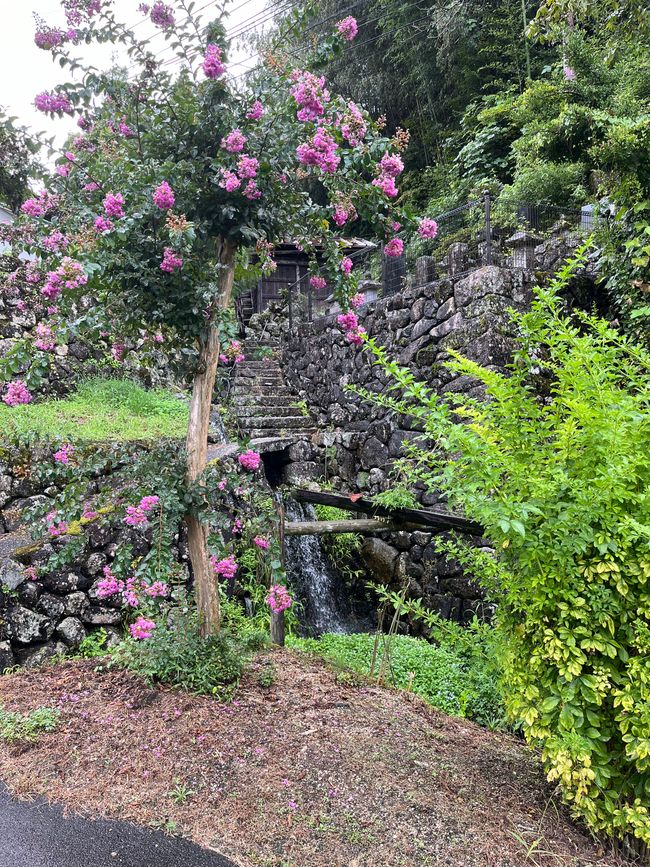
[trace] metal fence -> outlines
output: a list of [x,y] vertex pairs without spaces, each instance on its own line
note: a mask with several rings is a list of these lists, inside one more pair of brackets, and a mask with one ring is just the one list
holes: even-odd
[[[422,285],[444,277],[455,279],[463,277],[486,265],[543,270],[545,261],[545,243],[562,234],[579,236],[590,232],[594,225],[594,213],[591,206],[580,208],[540,204],[521,204],[509,207],[494,203],[490,194],[435,217],[439,230],[436,239],[407,245],[410,253],[395,257],[385,256],[379,247],[374,255],[366,249],[350,254],[356,269],[362,266],[368,277],[360,286],[368,301],[398,293],[410,285]],[[305,276],[286,287],[288,312],[291,328],[340,311],[328,287],[316,286]],[[327,280],[327,273],[311,275]]]

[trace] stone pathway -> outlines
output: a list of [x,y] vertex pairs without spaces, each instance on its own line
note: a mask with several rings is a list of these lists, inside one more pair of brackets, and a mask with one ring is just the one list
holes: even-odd
[[231,394],[231,401],[235,417],[242,434],[254,439],[261,438],[289,438],[293,440],[306,438],[316,431],[313,419],[301,409],[298,396],[287,386],[277,355],[277,347],[266,345],[274,354],[258,361],[252,357],[256,349],[260,349],[262,345],[253,341],[245,341],[244,346],[246,360],[236,366]]
[[113,867],[117,865],[124,867],[237,867],[233,862],[220,855],[201,848],[185,840],[123,822],[98,819],[94,820],[76,816],[64,817],[61,808],[50,805],[43,801],[23,802],[12,799],[5,787],[0,784],[0,867]]

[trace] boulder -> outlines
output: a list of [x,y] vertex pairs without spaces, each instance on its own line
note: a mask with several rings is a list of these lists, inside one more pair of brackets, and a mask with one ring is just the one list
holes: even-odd
[[16,604],[7,611],[6,619],[10,635],[13,640],[22,644],[29,644],[33,642],[49,639],[54,628],[50,619],[36,612]]
[[68,647],[77,648],[86,636],[86,631],[81,621],[74,617],[67,617],[58,624],[56,632],[63,640]]
[[37,605],[37,610],[49,618],[54,621],[58,620],[64,613],[64,601],[58,597],[46,592],[39,598]]
[[20,564],[10,559],[0,567],[0,584],[10,591],[16,590],[26,579],[24,567]]
[[89,600],[85,593],[79,591],[69,594],[63,601],[64,603],[64,613],[66,616],[81,617],[86,613],[89,607]]
[[96,626],[120,625],[123,619],[123,614],[121,610],[108,608],[101,606],[90,606],[83,616],[84,623]]
[[21,651],[17,654],[18,660],[25,668],[35,668],[52,659],[65,655],[67,651],[66,645],[58,641],[56,642],[48,642],[37,647],[29,648]]
[[398,551],[394,548],[382,540],[377,538],[366,538],[361,549],[361,556],[372,575],[373,579],[383,583],[389,583],[393,577]]

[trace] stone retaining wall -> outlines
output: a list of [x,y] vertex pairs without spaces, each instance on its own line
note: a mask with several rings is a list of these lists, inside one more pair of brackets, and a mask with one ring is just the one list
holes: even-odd
[[[477,394],[476,382],[452,373],[443,366],[451,347],[483,365],[502,369],[510,358],[513,345],[508,308],[525,309],[532,297],[533,276],[530,272],[487,266],[456,282],[446,279],[419,286],[365,305],[358,313],[360,325],[400,363],[438,392],[450,391]],[[283,362],[285,374],[320,423],[322,429],[314,450],[326,463],[328,479],[334,490],[374,494],[388,487],[391,465],[403,452],[403,442],[418,435],[406,426],[404,420],[346,391],[346,385],[357,385],[381,393],[389,386],[388,374],[373,364],[370,355],[353,347],[345,340],[334,315],[299,327],[298,333],[284,343]],[[398,533],[386,541],[367,540],[363,554],[378,578],[398,586],[407,581],[411,595],[424,597],[427,602],[447,616],[465,620],[476,607],[480,594],[477,587],[466,579],[457,563],[450,562],[435,550],[431,533]],[[417,490],[418,500],[426,507],[442,502],[436,494]]]

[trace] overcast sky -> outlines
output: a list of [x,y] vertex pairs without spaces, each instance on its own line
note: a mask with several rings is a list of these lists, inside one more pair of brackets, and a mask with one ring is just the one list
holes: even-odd
[[[35,95],[69,79],[69,70],[63,70],[52,59],[50,52],[38,49],[34,42],[34,12],[51,25],[65,29],[65,18],[59,0],[0,0],[0,103],[24,125],[34,130],[56,135],[58,146],[62,144],[68,132],[76,129],[76,121],[68,117],[52,120],[46,115],[35,110],[33,103]],[[134,28],[138,38],[150,40],[151,50],[157,53],[166,47],[165,40],[158,30],[136,10],[142,0],[112,0],[117,19]],[[267,7],[267,0],[231,0],[229,7],[232,11],[225,23],[230,32],[236,27],[249,28],[254,22],[249,20]],[[114,49],[110,46],[84,46],[73,47],[75,54],[100,68],[110,67]],[[204,24],[210,20],[210,13],[218,9],[219,3],[196,0],[196,9],[207,6],[202,12]],[[243,46],[233,51],[232,62],[240,61],[250,55],[250,49]],[[233,68],[236,75],[246,66],[239,65]],[[173,55],[169,47],[162,58]]]

